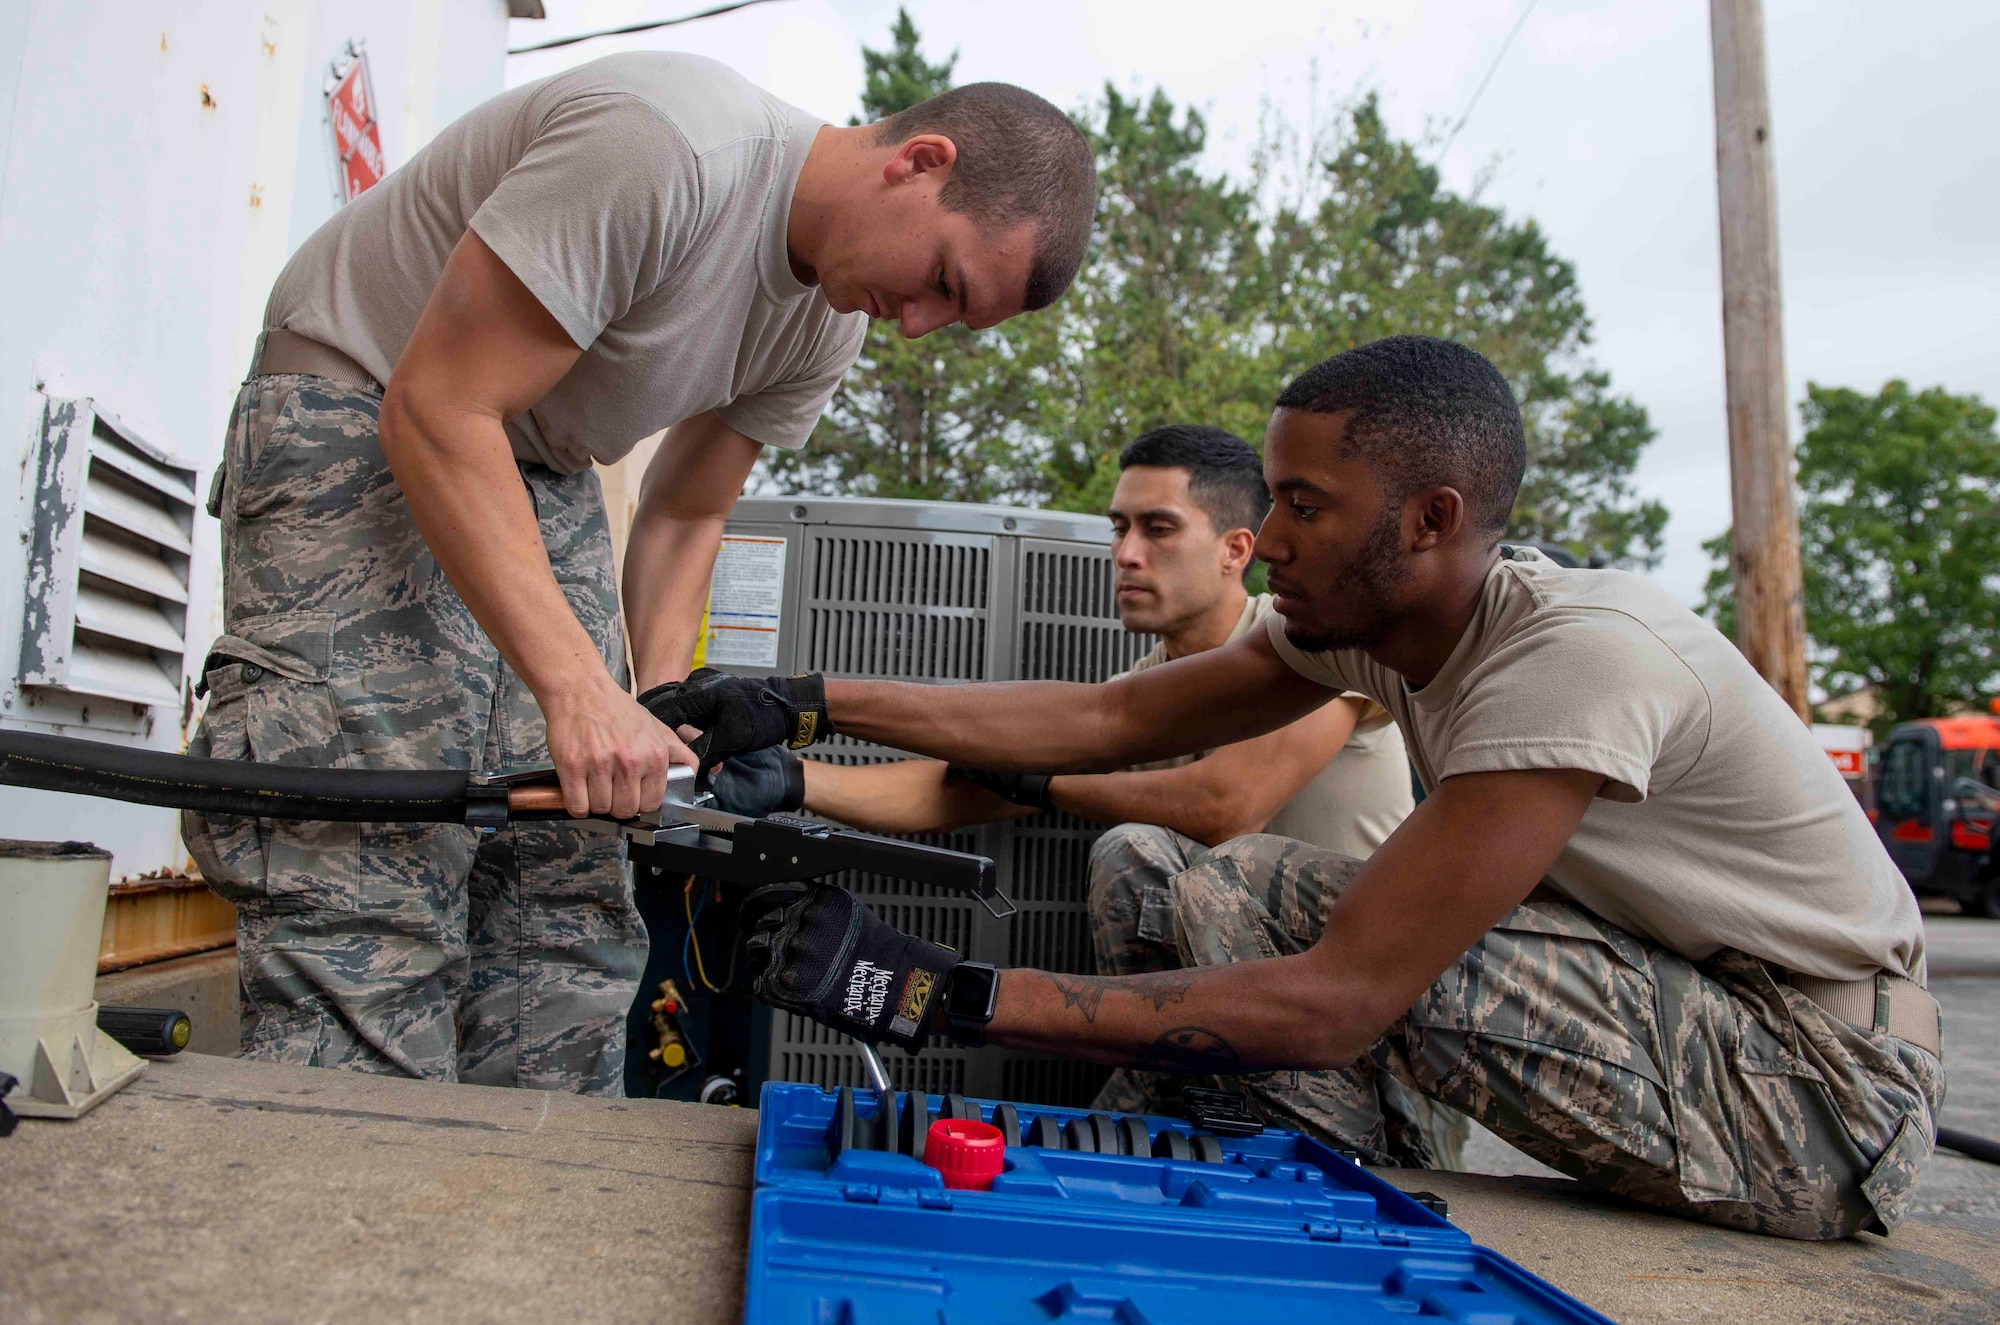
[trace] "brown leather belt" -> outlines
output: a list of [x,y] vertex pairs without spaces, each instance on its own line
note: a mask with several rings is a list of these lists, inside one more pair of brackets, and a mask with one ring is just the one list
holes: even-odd
[[303,374],[323,377],[350,385],[379,390],[381,384],[362,366],[342,351],[281,327],[272,327],[263,332],[251,369],[251,375]]
[[1885,1033],[1941,1058],[1941,1022],[1939,1006],[1925,989],[1911,981],[1882,972],[1871,978],[1840,981],[1794,973],[1789,974],[1790,985],[1833,1017],[1872,1033]]

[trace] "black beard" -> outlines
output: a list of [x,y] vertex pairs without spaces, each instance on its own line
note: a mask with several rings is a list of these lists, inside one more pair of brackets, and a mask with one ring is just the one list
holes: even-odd
[[1380,646],[1405,615],[1395,604],[1393,590],[1409,577],[1400,554],[1400,509],[1393,506],[1371,532],[1345,574],[1363,618],[1358,623],[1339,629],[1330,628],[1315,632],[1297,628],[1287,619],[1285,631],[1287,641],[1303,652],[1366,651]]

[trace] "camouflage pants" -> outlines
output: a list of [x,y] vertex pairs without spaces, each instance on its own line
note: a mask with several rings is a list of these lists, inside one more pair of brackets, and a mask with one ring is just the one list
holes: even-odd
[[[1816,1241],[1894,1227],[1904,1213],[1931,1145],[1946,1078],[1940,1061],[1914,1045],[1836,1020],[1746,954],[1728,950],[1692,963],[1543,890],[1509,914],[1440,977],[1364,1056],[1342,1074],[1359,1084],[1387,1073],[1407,1087],[1460,1109],[1519,1149],[1566,1174],[1645,1204],[1733,1228]],[[1281,838],[1257,835],[1226,843],[1171,883],[1173,935],[1188,965],[1213,965],[1303,951],[1312,945],[1359,862]],[[1339,1139],[1341,1095],[1320,1092],[1316,1073],[1265,1072],[1235,1079],[1275,1121]]]
[[[1090,859],[1089,912],[1097,973],[1122,976],[1184,965],[1174,933],[1173,878],[1209,858],[1210,847],[1168,828],[1149,824],[1126,824],[1108,830],[1094,845]],[[1411,1168],[1461,1169],[1471,1126],[1463,1113],[1404,1088],[1392,1075],[1302,1073],[1303,1094],[1319,1097],[1317,1106],[1301,1100],[1297,1108],[1320,1119],[1320,1130],[1372,1164]],[[1178,1112],[1178,1077],[1119,1068],[1100,1092],[1093,1107],[1120,1112]]]
[[[456,825],[294,823],[186,814],[183,835],[212,888],[237,906],[245,1056],[450,1081],[621,1095],[626,1018],[646,956],[646,931],[633,902],[622,843],[565,826],[523,824],[485,835]],[[378,445],[379,392],[308,375],[254,376],[241,388],[209,510],[221,519],[226,633],[213,645],[205,678],[209,698],[191,754],[327,768],[517,770],[547,764],[544,722],[535,700],[473,619],[426,547]],[[558,582],[616,675],[625,672],[608,527],[595,474],[562,477],[541,466],[520,466]]]

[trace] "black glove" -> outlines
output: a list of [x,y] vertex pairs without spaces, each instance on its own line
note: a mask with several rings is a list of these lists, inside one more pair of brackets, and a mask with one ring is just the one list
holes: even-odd
[[953,950],[896,931],[841,888],[816,883],[775,885],[757,890],[744,901],[745,918],[767,908],[755,921],[745,949],[757,999],[871,1042],[886,1041],[914,1053],[921,1047],[960,958]]
[[803,763],[797,756],[779,746],[733,756],[722,764],[715,775],[712,788],[717,807],[728,812],[754,817],[797,811],[803,807],[805,791]]
[[1042,774],[998,772],[958,765],[948,767],[947,778],[967,781],[986,789],[1017,805],[1044,810],[1053,808],[1050,793],[1051,776]]
[[792,677],[738,678],[710,668],[700,668],[683,681],[656,686],[639,695],[638,702],[671,729],[688,724],[704,732],[707,747],[696,752],[706,758],[723,758],[780,744],[796,750],[833,733],[827,716],[823,676],[815,673]]

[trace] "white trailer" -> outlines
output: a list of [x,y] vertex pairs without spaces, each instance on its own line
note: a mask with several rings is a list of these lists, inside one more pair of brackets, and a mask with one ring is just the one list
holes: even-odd
[[[0,507],[0,724],[167,750],[182,748],[195,710],[191,686],[219,622],[217,527],[200,508],[271,284],[290,252],[334,211],[340,178],[328,116],[329,76],[362,51],[382,158],[394,169],[454,117],[502,89],[508,17],[542,17],[539,0],[198,0],[143,6],[119,0],[17,0],[0,6],[0,417],[15,433],[12,473]],[[0,837],[90,840],[112,851],[114,880],[186,869],[173,812],[7,789],[0,793]]]

